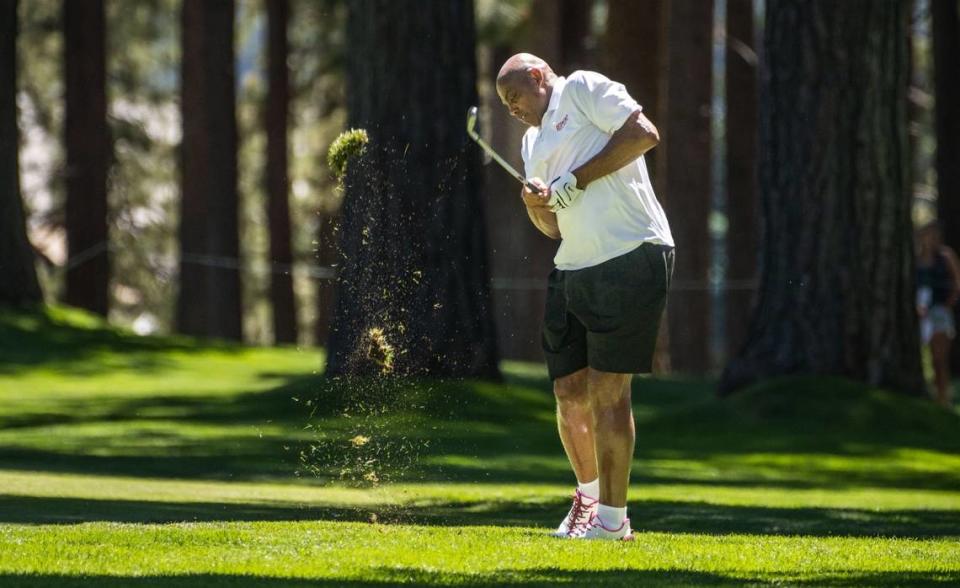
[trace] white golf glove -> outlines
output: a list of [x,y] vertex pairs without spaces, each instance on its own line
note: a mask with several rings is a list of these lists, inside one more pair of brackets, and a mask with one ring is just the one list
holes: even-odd
[[572,173],[568,171],[555,178],[549,185],[550,191],[550,196],[548,203],[552,212],[556,212],[570,206],[584,191],[577,187],[577,179]]

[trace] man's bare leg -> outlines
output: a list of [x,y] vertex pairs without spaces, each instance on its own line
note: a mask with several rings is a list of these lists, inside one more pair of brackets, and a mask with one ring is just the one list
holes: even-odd
[[578,481],[582,483],[592,482],[598,478],[594,433],[594,417],[588,392],[587,367],[572,374],[554,380],[554,392],[557,402],[557,415],[559,434],[564,448]]
[[596,458],[599,469],[600,503],[607,506],[622,508],[626,506],[627,491],[635,441],[635,430],[631,402],[631,374],[608,373],[588,368],[587,383],[593,410]]
[[935,376],[935,384],[937,395],[936,401],[945,408],[952,408],[952,394],[950,376],[950,366],[949,361],[951,341],[945,333],[938,332],[934,334],[930,342],[931,353]]

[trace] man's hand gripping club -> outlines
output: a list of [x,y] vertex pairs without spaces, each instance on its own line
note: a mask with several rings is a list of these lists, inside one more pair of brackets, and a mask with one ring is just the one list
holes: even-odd
[[570,172],[566,172],[555,178],[548,186],[539,178],[534,178],[529,181],[541,190],[539,194],[525,188],[521,194],[525,204],[528,208],[544,208],[554,213],[569,207],[582,195],[583,190],[578,187],[576,177]]

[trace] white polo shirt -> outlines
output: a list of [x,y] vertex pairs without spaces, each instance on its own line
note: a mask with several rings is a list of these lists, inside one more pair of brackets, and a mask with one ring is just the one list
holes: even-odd
[[[591,182],[580,197],[569,207],[556,213],[562,240],[554,261],[559,270],[575,270],[593,266],[626,253],[646,242],[674,246],[667,218],[654,193],[643,156],[617,171]],[[606,145],[612,134],[624,124],[630,115],[642,108],[629,95],[624,86],[594,72],[577,70],[568,77],[555,80],[550,101],[539,128],[531,127],[523,137],[522,152],[526,176],[530,178],[538,177],[548,184],[562,173],[573,170],[593,157]]]

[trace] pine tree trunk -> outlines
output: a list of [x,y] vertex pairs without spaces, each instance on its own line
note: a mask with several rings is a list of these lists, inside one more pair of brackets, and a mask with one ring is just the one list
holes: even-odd
[[593,0],[559,0],[560,18],[559,38],[560,62],[550,64],[564,73],[558,75],[566,75],[571,72],[580,69],[590,69],[590,48],[589,44],[591,28]]
[[[641,104],[647,117],[656,125],[660,124],[664,114],[660,98],[664,89],[665,63],[664,56],[666,37],[663,26],[666,16],[666,2],[662,0],[608,0],[607,28],[604,40],[604,72],[608,77],[625,85],[629,93]],[[668,320],[664,319],[658,332],[658,340],[653,363],[654,373],[663,374],[671,371],[669,348]],[[657,160],[660,149],[653,149],[644,155],[658,196],[664,193],[657,171]]]
[[[317,315],[314,329],[316,346],[327,346],[329,342],[332,318],[334,313],[335,302],[336,284],[332,277],[319,276],[315,278],[316,288],[316,303]],[[322,209],[319,214],[317,236],[317,246],[316,257],[318,265],[324,268],[335,267],[337,263],[337,247],[336,243],[340,214]]]
[[0,0],[0,276],[0,306],[20,306],[42,302],[42,295],[37,278],[33,251],[27,236],[24,214],[19,185],[17,108],[16,103],[17,73],[16,43],[18,31],[17,0]]
[[726,181],[728,229],[726,239],[728,262],[727,279],[735,286],[726,291],[725,320],[726,356],[734,357],[746,339],[752,303],[755,297],[755,288],[746,286],[757,278],[759,215],[757,180],[758,109],[757,56],[755,49],[753,0],[727,0],[726,33]]
[[727,367],[719,391],[724,394],[765,378],[800,373],[840,375],[911,394],[924,392],[914,303],[912,235],[907,178],[906,98],[908,1],[775,0],[767,3],[760,108],[760,160],[761,212],[763,221],[760,292],[745,348]]
[[108,311],[110,271],[108,244],[107,170],[111,147],[106,119],[105,58],[105,20],[103,0],[72,0],[63,2],[65,93],[66,201],[65,216],[68,256],[65,296],[66,303],[106,316]]
[[655,122],[660,130],[661,141],[657,156],[658,195],[663,201],[676,245],[676,261],[673,286],[668,305],[670,359],[673,369],[681,372],[701,374],[710,370],[710,294],[707,285],[710,262],[710,242],[708,222],[711,205],[711,127],[713,3],[709,0],[674,0],[667,5],[664,48],[667,72],[661,98],[665,115]]
[[371,329],[381,328],[387,342],[393,346],[393,373],[400,375],[462,376],[498,376],[497,349],[490,304],[478,149],[467,139],[464,128],[466,109],[477,102],[473,2],[421,2],[413,0],[358,0],[349,3],[347,82],[350,126],[366,128],[371,137],[365,155],[348,169],[340,229],[341,256],[336,308],[329,350],[328,375],[380,373],[382,366],[365,359]]
[[183,136],[181,149],[182,195],[180,234],[181,256],[177,324],[180,333],[240,340],[242,336],[239,265],[237,169],[237,140],[233,38],[234,32],[234,2],[230,0],[205,0],[183,2],[182,112]]
[[[609,0],[604,52],[605,74],[611,79],[624,84],[631,96],[642,105],[647,116],[656,124],[660,111],[659,99],[662,73],[662,63],[660,52],[664,41],[662,33],[663,12],[665,8],[665,0]],[[646,157],[651,158],[656,156],[657,149],[653,149]]]
[[[931,0],[933,35],[933,51],[935,74],[936,116],[935,121],[937,144],[936,159],[938,191],[938,216],[943,228],[944,242],[956,251],[960,251],[960,110],[960,26],[957,0]],[[960,373],[960,343],[952,346],[951,367],[954,374]],[[955,309],[955,317],[960,325],[960,304]]]
[[291,224],[289,207],[288,158],[288,131],[289,86],[287,61],[288,53],[287,29],[290,11],[289,0],[266,0],[268,19],[269,88],[266,113],[267,147],[267,172],[268,218],[270,233],[270,259],[274,269],[271,273],[271,296],[275,342],[280,343],[297,343],[297,321],[291,267],[293,260],[291,238]]

